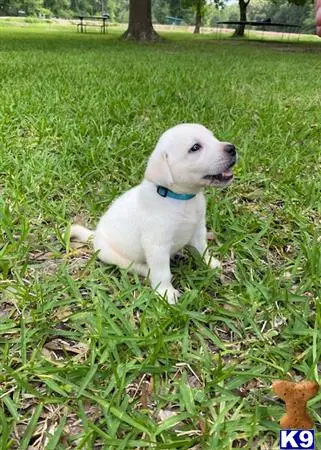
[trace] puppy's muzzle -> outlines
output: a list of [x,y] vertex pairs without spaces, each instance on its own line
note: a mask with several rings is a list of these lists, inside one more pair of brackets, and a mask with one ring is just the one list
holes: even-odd
[[230,158],[230,161],[228,166],[227,169],[229,169],[232,167],[233,167],[237,160],[237,154],[236,150],[235,145],[231,144],[228,144],[224,146],[224,152],[228,154]]
[[232,144],[228,144],[224,146],[224,152],[225,152],[229,155],[230,159],[230,164],[228,168],[232,167],[236,162],[237,160],[237,154],[236,147]]
[[232,144],[228,144],[224,146],[224,151],[230,155],[236,157],[236,149],[234,145]]
[[227,144],[223,146],[223,150],[227,157],[225,157],[225,164],[223,168],[222,172],[214,174],[210,174],[203,176],[203,179],[208,180],[213,184],[220,186],[226,185],[230,183],[233,178],[233,174],[230,169],[234,166],[237,160],[237,152],[235,146],[232,144]]

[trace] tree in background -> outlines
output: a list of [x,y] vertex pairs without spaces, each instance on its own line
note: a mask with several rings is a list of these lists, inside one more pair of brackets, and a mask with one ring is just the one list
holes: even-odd
[[202,23],[202,19],[205,11],[206,1],[207,0],[196,0],[195,5],[195,23],[194,34],[199,34]]
[[[247,19],[251,21],[262,21],[270,18],[272,22],[294,24],[301,26],[301,30],[306,33],[314,33],[315,29],[315,13],[313,5],[309,0],[303,5],[296,5],[285,0],[272,1],[270,0],[251,0],[247,10]],[[224,8],[216,9],[214,5],[210,5],[207,7],[206,14],[204,18],[204,25],[210,27],[215,27],[217,21],[235,21],[239,20],[239,5],[235,2],[226,4]],[[269,26],[269,30],[274,31],[281,31],[278,27],[274,28]]]
[[168,3],[170,8],[170,15],[174,17],[181,17],[184,9],[183,5],[181,0],[167,0]]
[[[312,4],[310,0],[273,0],[271,1],[265,1],[261,2],[263,6],[262,11],[265,10],[265,15],[259,20],[266,20],[268,17],[273,22],[290,23],[300,25],[304,25],[302,15],[310,15],[312,11]],[[247,21],[247,9],[250,3],[250,0],[239,0],[239,21]],[[244,36],[244,32],[245,26],[241,24],[235,30],[234,36],[239,37]],[[251,5],[255,2],[251,0]],[[252,18],[254,20],[258,20],[256,17],[256,19]]]
[[[76,16],[80,14],[89,15],[100,15],[104,10],[110,15],[112,22],[129,23],[129,0],[0,0],[0,16],[7,16],[20,14],[53,17],[51,16],[67,18]],[[237,21],[240,17],[240,8],[238,2],[227,2],[222,8],[223,0],[148,0],[152,7],[152,18],[155,23],[166,23],[169,16],[178,17],[188,24],[195,24],[197,33],[201,25],[215,27],[217,21]],[[272,22],[298,24],[305,33],[315,33],[316,12],[311,0],[251,0],[246,8],[246,18],[250,20],[265,20],[269,17]],[[148,33],[155,37],[156,33],[152,29],[151,21],[147,20]],[[146,4],[146,0],[135,0],[141,5]],[[270,31],[274,31],[273,27],[269,27]]]
[[[189,24],[193,23],[194,14],[190,5],[185,4],[185,0],[152,0],[152,12],[156,23],[167,23],[170,16],[182,19],[185,23]],[[192,0],[191,4],[195,3]]]
[[319,37],[321,37],[321,0],[316,0],[315,3],[315,16],[316,28],[316,32]]
[[[240,21],[245,22],[247,21],[247,8],[250,2],[250,0],[239,0],[239,14],[240,12],[239,19]],[[243,24],[239,24],[235,30],[234,35],[236,37],[243,37],[244,35],[245,25]]]
[[104,0],[105,8],[106,11],[109,15],[112,21],[117,22],[124,23],[128,23],[129,17],[129,4],[128,0]]
[[152,16],[155,23],[159,23],[161,24],[166,23],[166,17],[167,17],[171,15],[170,8],[170,4],[168,0],[154,0],[152,3]]
[[123,35],[123,39],[132,39],[138,41],[155,41],[160,39],[159,35],[156,32],[153,27],[152,23],[151,4],[151,0],[130,0],[129,5],[129,21],[128,28]]
[[210,4],[214,5],[216,9],[223,8],[224,6],[224,0],[184,0],[184,6],[188,8],[192,8],[194,10],[195,14],[195,25],[194,32],[195,34],[199,34],[205,14],[207,8]]
[[[301,5],[290,3],[286,0],[280,0],[276,3],[268,0],[251,0],[251,3],[248,9],[248,16],[249,20],[257,21],[260,20],[262,21],[270,18],[272,22],[279,23],[284,23],[295,24],[302,27],[301,28],[303,32],[313,33],[314,29],[314,11],[313,4],[309,2]],[[279,28],[268,27],[272,31],[279,31]]]
[[62,18],[70,16],[70,12],[68,10],[69,5],[69,1],[67,0],[44,0],[43,5],[47,10],[50,10],[53,15],[57,17],[62,17]]
[[35,15],[40,14],[43,6],[43,4],[42,0],[22,0],[20,4],[20,8],[24,11],[26,15],[34,16]]
[[128,0],[0,0],[0,16],[14,16],[19,14],[19,12],[23,13],[27,15],[53,17],[70,18],[80,14],[89,15],[100,15],[104,10],[109,13],[112,20],[116,22],[128,22]]
[[207,9],[206,14],[204,18],[204,25],[210,27],[216,27],[216,23],[219,21],[237,21],[239,16],[239,11],[238,4],[233,2],[227,5],[223,8],[218,9],[213,5],[209,5]]
[[3,16],[16,15],[18,12],[20,4],[19,1],[15,0],[0,0],[0,16]]
[[199,34],[202,23],[202,20],[204,16],[206,4],[208,2],[205,0],[185,0],[184,2],[184,6],[189,8],[192,7],[195,12],[195,25],[194,32],[195,34]]

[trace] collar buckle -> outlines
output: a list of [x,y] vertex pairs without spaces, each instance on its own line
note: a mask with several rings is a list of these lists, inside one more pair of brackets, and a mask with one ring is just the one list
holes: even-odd
[[165,198],[166,197],[167,197],[169,189],[162,186],[157,186],[157,192],[160,196]]

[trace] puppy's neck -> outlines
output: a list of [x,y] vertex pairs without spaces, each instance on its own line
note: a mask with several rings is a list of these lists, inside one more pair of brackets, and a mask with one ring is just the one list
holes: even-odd
[[198,194],[201,190],[202,189],[201,187],[189,186],[185,186],[183,187],[177,184],[174,183],[169,186],[164,186],[166,187],[172,191],[179,194]]
[[[193,189],[191,188],[182,188],[181,186],[174,184],[168,185],[162,184],[161,187],[166,188],[174,193],[181,195],[191,195],[195,196],[196,195],[202,191],[202,187]],[[157,193],[157,189],[160,185],[157,184],[145,178],[142,182],[141,185],[143,186],[147,186]]]
[[[165,183],[162,183],[161,185],[166,188],[178,194],[195,194],[195,195],[202,191],[202,187],[200,186],[182,186],[178,184],[174,183],[169,184]],[[157,188],[158,184],[153,181],[148,179],[145,176],[143,182],[155,185]]]

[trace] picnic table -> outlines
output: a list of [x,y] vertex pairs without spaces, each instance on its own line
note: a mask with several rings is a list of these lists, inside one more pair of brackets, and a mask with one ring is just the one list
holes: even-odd
[[289,28],[287,29],[296,28],[298,31],[300,28],[300,26],[295,24],[289,24],[283,23],[273,22],[270,20],[266,20],[264,21],[217,21],[216,24],[237,25],[242,25],[246,26],[246,25],[258,27],[262,27],[264,31],[266,26],[267,27],[272,27]]
[[[87,31],[87,27],[90,26],[99,26],[101,31],[101,33],[105,34],[106,33],[107,25],[107,20],[111,17],[107,14],[103,14],[102,16],[84,16],[82,15],[78,16],[79,21],[80,21],[77,25],[77,32],[81,32],[82,33]],[[91,23],[94,21],[99,21],[103,22],[99,25]]]

